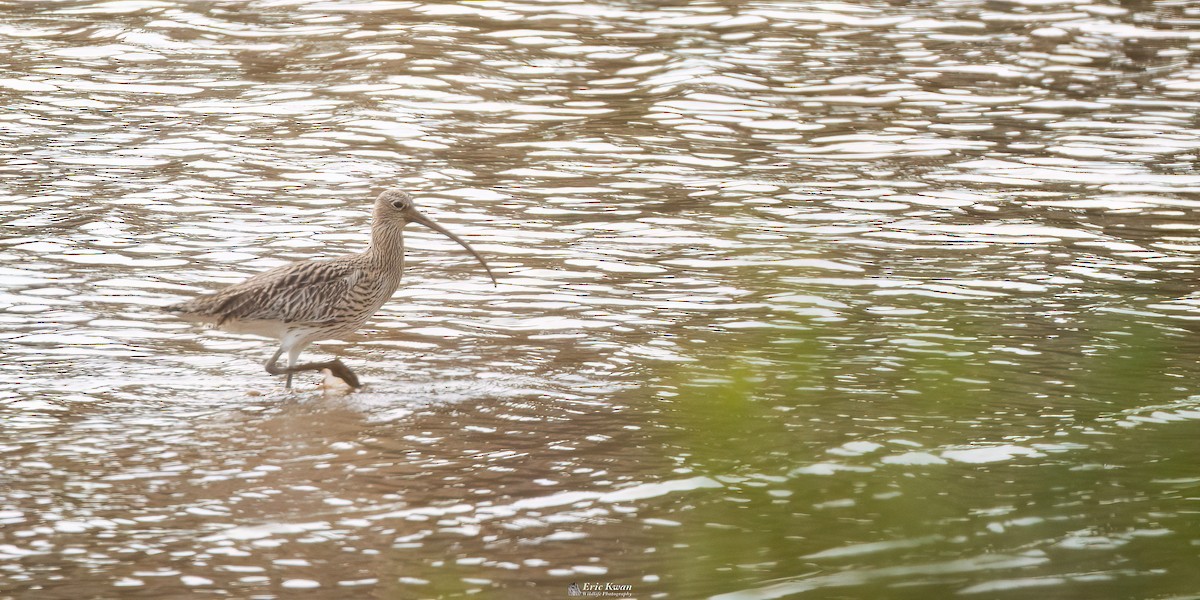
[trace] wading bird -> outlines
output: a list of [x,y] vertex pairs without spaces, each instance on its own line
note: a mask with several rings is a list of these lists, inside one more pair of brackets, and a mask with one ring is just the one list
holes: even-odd
[[[293,373],[326,369],[353,387],[361,387],[357,376],[338,358],[324,362],[296,363],[300,353],[313,342],[328,339],[341,339],[358,329],[394,294],[400,284],[404,259],[403,228],[410,222],[419,223],[447,236],[467,249],[484,267],[495,285],[496,279],[486,262],[469,244],[417,210],[410,195],[401,190],[386,190],[374,202],[370,243],[364,252],[329,260],[310,260],[283,265],[211,294],[168,307],[164,310],[189,321],[210,324],[228,332],[253,334],[280,340],[280,346],[264,366],[271,375],[286,375],[286,387],[290,387]],[[279,366],[278,361],[286,353],[287,366]]]

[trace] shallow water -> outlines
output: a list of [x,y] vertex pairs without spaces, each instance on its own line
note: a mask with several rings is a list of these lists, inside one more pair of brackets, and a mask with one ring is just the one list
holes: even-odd
[[[638,598],[1190,597],[1197,589],[1200,412],[1197,279],[1200,13],[1191,3],[1028,0],[954,3],[644,2],[116,2],[2,3],[0,45],[9,60],[0,78],[0,191],[0,592],[13,597],[565,597],[569,583],[621,585]],[[391,186],[412,190],[426,212],[471,241],[498,273],[496,288],[460,246],[413,226],[404,286],[353,339],[316,345],[309,355],[339,354],[368,387],[351,395],[307,375],[291,393],[261,370],[270,342],[195,328],[156,310],[290,260],[342,255],[363,248],[372,196]]]

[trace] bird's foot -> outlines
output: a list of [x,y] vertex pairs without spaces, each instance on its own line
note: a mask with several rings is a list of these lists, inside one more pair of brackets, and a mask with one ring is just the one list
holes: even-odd
[[344,382],[352,388],[357,389],[363,387],[355,373],[349,369],[346,365],[339,360],[335,359],[329,363],[328,368],[331,374]]
[[327,370],[335,377],[343,381],[352,388],[360,388],[361,384],[356,375],[344,363],[336,359],[330,361],[318,363],[308,363],[286,367],[282,367],[273,362],[268,362],[265,366],[267,372],[273,375],[286,375],[285,387],[290,389],[293,374],[306,371],[318,371]]

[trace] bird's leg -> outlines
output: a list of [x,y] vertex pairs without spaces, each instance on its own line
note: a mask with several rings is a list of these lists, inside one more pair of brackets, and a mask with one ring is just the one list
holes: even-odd
[[283,352],[284,348],[281,346],[265,364],[266,371],[273,375],[286,374],[285,388],[290,388],[292,379],[292,370],[278,367],[277,362]]
[[361,387],[359,380],[352,370],[339,360],[335,359],[328,361],[298,364],[287,367],[273,367],[277,370],[273,374],[286,374],[289,376],[294,373],[306,371],[319,371],[325,369],[329,369],[334,376],[342,380],[352,387],[357,388]]
[[361,388],[361,384],[354,372],[338,359],[328,361],[298,364],[291,364],[286,367],[279,366],[277,362],[284,349],[280,348],[265,364],[267,372],[273,375],[287,375],[285,386],[290,387],[292,375],[299,372],[310,371],[319,371],[328,368],[334,376],[344,381],[353,388]]

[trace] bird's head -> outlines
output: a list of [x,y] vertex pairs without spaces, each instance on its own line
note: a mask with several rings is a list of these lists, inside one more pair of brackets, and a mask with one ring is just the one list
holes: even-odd
[[412,196],[403,190],[395,189],[390,189],[383,192],[376,200],[375,209],[376,217],[392,221],[401,220],[406,223],[414,221],[413,215],[419,215],[415,208]]
[[380,222],[387,221],[394,222],[399,221],[401,228],[408,223],[415,222],[430,228],[448,237],[464,247],[483,265],[493,283],[497,283],[490,267],[478,252],[473,249],[466,241],[446,229],[416,209],[411,195],[404,191],[396,189],[390,189],[383,192],[378,198],[375,204],[375,219]]

